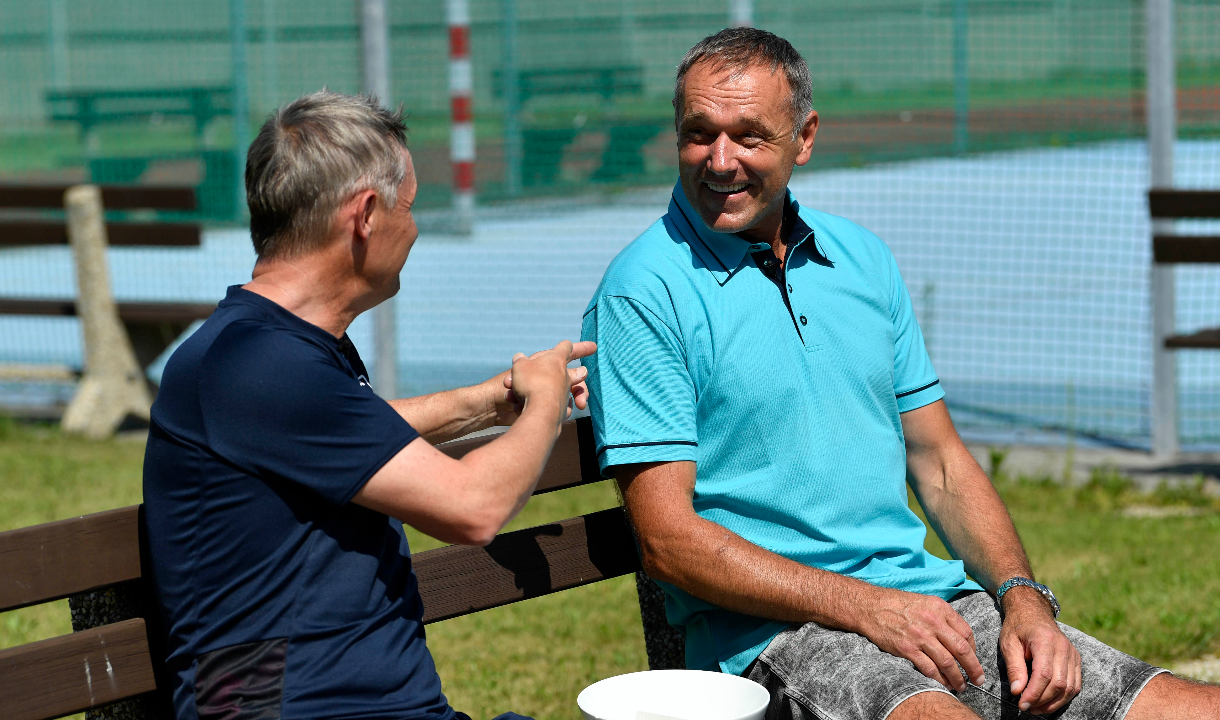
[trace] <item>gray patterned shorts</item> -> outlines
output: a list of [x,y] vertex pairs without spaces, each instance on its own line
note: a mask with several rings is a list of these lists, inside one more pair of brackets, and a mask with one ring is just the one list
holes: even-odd
[[[982,687],[971,684],[961,693],[951,692],[922,674],[907,660],[888,654],[860,635],[830,629],[811,623],[792,627],[777,635],[745,675],[768,688],[772,699],[765,720],[883,720],[902,702],[918,693],[932,691],[950,693],[985,720],[1032,720],[1037,717],[1017,710],[1016,698],[1007,691],[1009,683],[998,649],[1001,622],[996,602],[986,593],[978,592],[957,599],[950,604],[971,626],[976,638],[977,655],[987,677]],[[1082,656],[1082,692],[1066,706],[1050,717],[1065,720],[1121,720],[1149,679],[1164,671],[1122,653],[1073,628],[1059,624]]]

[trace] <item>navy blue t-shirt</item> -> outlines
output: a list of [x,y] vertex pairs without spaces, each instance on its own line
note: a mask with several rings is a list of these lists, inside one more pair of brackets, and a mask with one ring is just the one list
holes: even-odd
[[144,467],[144,499],[154,580],[168,629],[169,666],[174,678],[174,702],[178,718],[377,718],[447,720],[453,718],[424,639],[422,605],[401,523],[350,502],[359,489],[418,433],[369,387],[366,369],[348,338],[338,339],[258,295],[234,286],[213,315],[170,357],[154,407]]

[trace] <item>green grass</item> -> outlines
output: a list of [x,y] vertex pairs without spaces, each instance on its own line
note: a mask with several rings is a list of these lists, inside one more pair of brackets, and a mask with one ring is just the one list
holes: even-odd
[[[1157,663],[1170,663],[1220,651],[1220,558],[1213,550],[1220,545],[1220,504],[1190,486],[1141,496],[1116,473],[1098,472],[1086,488],[1065,488],[1049,480],[1006,477],[1000,472],[996,481],[1024,538],[1039,579],[1053,586],[1064,604],[1064,620],[1125,651]],[[632,578],[625,577],[429,626],[428,641],[452,704],[476,718],[487,718],[509,709],[546,718],[579,718],[573,699],[582,688],[597,679],[647,667]],[[0,531],[139,502],[143,443],[137,437],[95,442],[65,438],[52,428],[0,423]],[[608,482],[536,497],[511,527],[526,527],[616,505],[619,499]],[[0,649],[71,631],[65,601],[0,615]],[[1136,505],[1176,506],[1194,514],[1153,518],[1129,517],[1123,510]],[[418,551],[439,546],[438,542],[410,530],[411,545]],[[928,548],[944,556],[944,547],[931,536]]]

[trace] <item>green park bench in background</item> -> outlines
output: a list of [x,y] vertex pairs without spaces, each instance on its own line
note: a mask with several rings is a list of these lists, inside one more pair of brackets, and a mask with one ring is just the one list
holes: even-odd
[[[518,97],[522,104],[535,97],[565,95],[597,95],[606,103],[621,98],[642,96],[644,91],[643,68],[638,66],[613,66],[577,68],[540,68],[518,71]],[[592,175],[593,182],[615,182],[640,177],[645,171],[644,159],[641,153],[643,146],[670,126],[665,121],[614,119],[610,121],[606,130],[608,138],[602,153],[599,168]],[[581,133],[596,128],[567,126],[558,127],[536,126],[524,128],[522,132],[522,181],[525,186],[544,186],[556,183],[566,147]],[[497,69],[493,74],[493,89],[497,97],[504,96],[505,72]]]
[[[1220,219],[1220,190],[1187,190],[1153,189],[1149,191],[1149,214],[1154,220],[1188,218]],[[1220,264],[1220,237],[1213,236],[1165,235],[1153,235],[1153,262],[1164,264],[1200,263]],[[1166,338],[1164,347],[1174,349],[1220,349],[1220,327],[1197,331],[1189,335],[1174,335]]]
[[[100,184],[133,183],[156,161],[196,159],[202,164],[203,178],[197,189],[199,199],[198,216],[226,220],[234,218],[237,210],[236,190],[237,170],[233,151],[206,148],[205,136],[209,124],[218,117],[230,117],[232,113],[232,90],[226,86],[129,89],[88,89],[50,90],[46,94],[50,120],[78,125],[86,146],[87,162],[91,181]],[[197,149],[196,151],[135,154],[98,155],[95,131],[101,126],[129,124],[156,124],[167,118],[186,118],[192,120]]]
[[[171,716],[161,631],[148,576],[141,506],[136,506],[0,533],[0,612],[69,597],[74,633],[0,651],[0,705],[7,720],[43,720],[92,709],[90,719],[148,720]],[[684,639],[665,622],[663,592],[641,571],[631,527],[622,508],[613,508],[557,522],[499,535],[487,548],[451,546],[416,554],[412,560],[423,602],[425,623],[441,621],[635,572],[650,668],[683,668]],[[589,418],[566,423],[534,494],[601,481]],[[457,458],[493,440],[494,434],[439,445],[446,454]],[[547,676],[553,669],[538,668],[539,675]]]
[[[69,244],[67,222],[61,212],[64,208],[67,185],[28,186],[0,185],[0,239],[0,249],[7,248]],[[118,311],[141,367],[146,368],[194,321],[208,317],[216,304],[172,302],[119,302]],[[199,223],[140,219],[108,219],[105,225],[110,246],[170,247],[197,248],[202,240]],[[155,211],[179,213],[196,209],[196,191],[192,187],[101,186],[102,204],[107,211]],[[42,316],[75,316],[79,314],[76,299],[20,297],[0,297],[0,314]]]

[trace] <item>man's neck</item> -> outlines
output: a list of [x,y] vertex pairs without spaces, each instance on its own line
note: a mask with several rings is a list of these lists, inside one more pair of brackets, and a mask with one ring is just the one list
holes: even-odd
[[749,230],[738,235],[753,242],[765,242],[771,246],[773,254],[782,264],[786,259],[787,243],[796,219],[796,215],[785,198],[779,207],[772,211],[773,215]]
[[251,281],[242,288],[267,298],[291,313],[337,337],[342,337],[356,316],[365,309],[360,301],[363,295],[354,279],[335,271],[335,264],[320,253],[297,258],[260,261],[256,264]]

